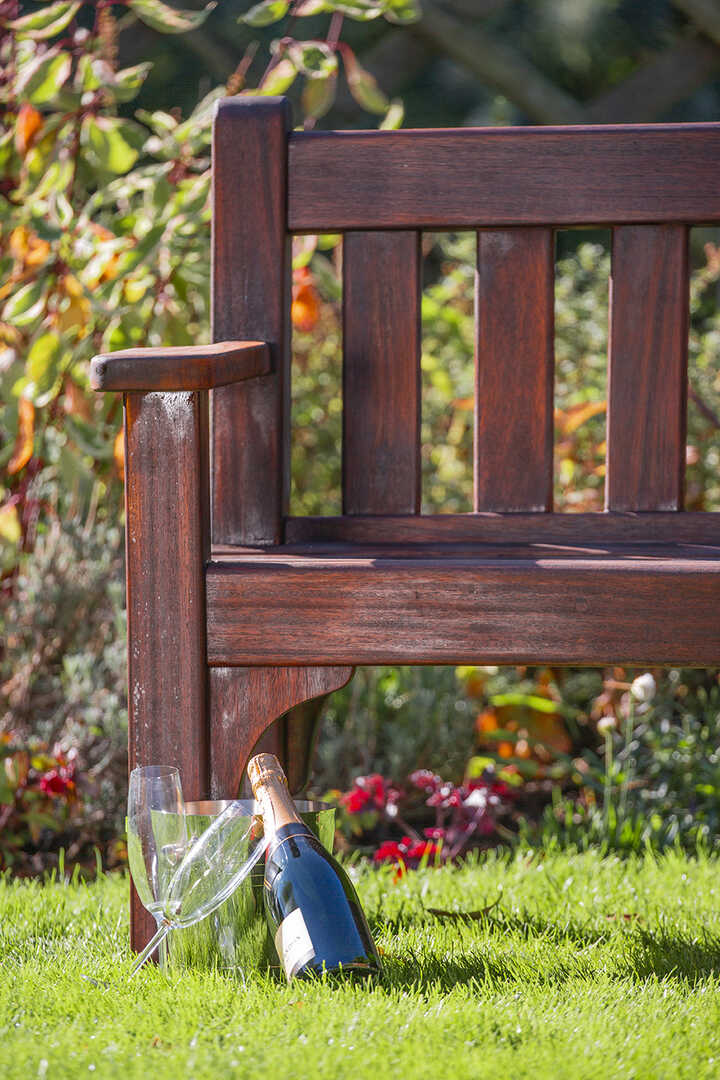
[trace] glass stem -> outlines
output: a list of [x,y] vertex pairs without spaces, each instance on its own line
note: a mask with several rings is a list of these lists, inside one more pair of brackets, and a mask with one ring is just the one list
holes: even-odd
[[167,935],[172,927],[172,925],[167,919],[163,919],[158,925],[156,932],[137,958],[128,978],[132,979],[137,972],[152,955]]

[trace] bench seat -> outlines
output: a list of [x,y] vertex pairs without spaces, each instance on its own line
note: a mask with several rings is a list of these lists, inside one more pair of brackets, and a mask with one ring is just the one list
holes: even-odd
[[206,569],[209,665],[225,666],[288,664],[397,664],[542,663],[582,665],[614,664],[712,666],[720,653],[720,545],[694,543],[572,544],[315,544],[258,549],[216,546]]

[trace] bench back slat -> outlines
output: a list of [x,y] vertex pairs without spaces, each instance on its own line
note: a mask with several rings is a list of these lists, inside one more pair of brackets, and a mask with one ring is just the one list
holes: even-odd
[[493,227],[523,224],[561,225],[648,222],[708,222],[720,220],[720,123],[708,124],[476,129],[360,132],[294,133],[289,140],[289,229],[300,232],[398,228],[439,229]]
[[613,233],[610,334],[609,347],[606,506],[609,510],[661,511],[682,509],[685,459],[689,286],[688,277],[688,230],[684,225],[620,226]]
[[215,390],[212,394],[212,533],[214,543],[279,543],[289,499],[290,243],[286,228],[287,166],[287,141],[291,123],[289,103],[283,99],[237,97],[221,101],[215,122],[213,152],[213,340],[259,340],[270,344],[273,372],[267,376]]
[[554,280],[554,237],[551,229],[534,227],[479,231],[476,288],[476,360],[474,506],[475,511],[544,511],[552,509],[553,462]]
[[421,474],[420,451],[420,364],[421,326],[420,237],[416,231],[345,233],[343,251],[343,328],[344,350],[343,377],[343,507],[346,514],[371,514],[418,513],[420,502]]

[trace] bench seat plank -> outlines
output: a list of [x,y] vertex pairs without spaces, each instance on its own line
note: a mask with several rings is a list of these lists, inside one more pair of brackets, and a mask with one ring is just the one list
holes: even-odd
[[712,665],[720,654],[720,551],[670,548],[661,553],[622,549],[601,554],[526,552],[502,559],[490,556],[392,557],[353,555],[320,556],[271,554],[215,558],[207,569],[208,654],[210,665],[335,664],[461,663],[648,664]]

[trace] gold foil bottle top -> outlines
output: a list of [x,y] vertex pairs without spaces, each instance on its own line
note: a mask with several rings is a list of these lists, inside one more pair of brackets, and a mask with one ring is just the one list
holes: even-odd
[[247,767],[247,772],[254,794],[257,795],[258,788],[269,781],[282,784],[287,789],[288,782],[280,762],[275,755],[268,753],[260,753],[250,760]]

